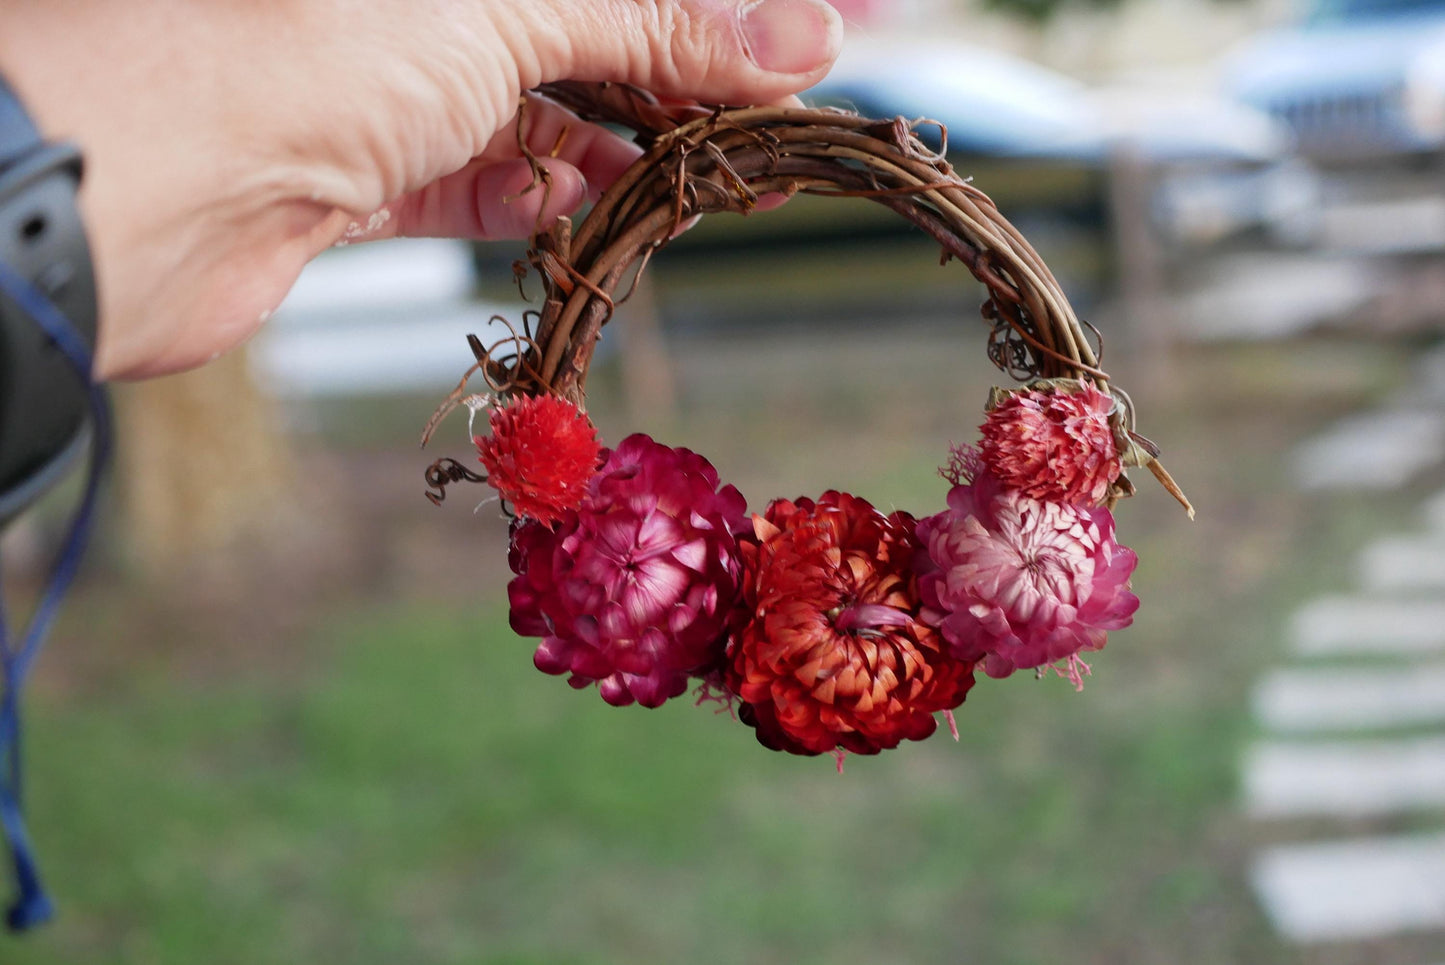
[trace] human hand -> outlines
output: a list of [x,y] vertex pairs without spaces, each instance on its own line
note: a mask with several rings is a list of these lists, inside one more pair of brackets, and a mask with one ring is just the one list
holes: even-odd
[[144,377],[200,365],[250,336],[280,302],[306,263],[336,242],[406,235],[475,238],[523,238],[538,218],[569,213],[610,183],[636,156],[637,148],[540,100],[527,110],[526,139],[552,175],[545,212],[541,190],[504,201],[531,183],[533,173],[517,147],[516,113],[523,90],[563,79],[628,82],[665,96],[734,104],[772,102],[809,86],[825,73],[841,43],[841,20],[823,0],[227,0],[185,5],[170,0],[78,0],[74,3],[8,4],[0,12],[0,65],[49,137],[77,141],[87,157],[82,204],[93,251],[101,300],[97,377]]

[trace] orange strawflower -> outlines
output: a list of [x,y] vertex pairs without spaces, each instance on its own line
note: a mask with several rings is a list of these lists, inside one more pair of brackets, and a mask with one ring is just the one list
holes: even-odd
[[738,715],[756,729],[758,740],[769,748],[807,755],[844,751],[867,754],[929,736],[936,729],[935,713],[959,706],[974,681],[972,663],[952,657],[936,631],[918,621],[920,603],[911,564],[918,547],[914,518],[900,511],[886,517],[864,499],[829,491],[818,500],[774,501],[764,517],[754,517],[755,539],[742,539],[744,620],[729,654],[728,686],[743,702]]

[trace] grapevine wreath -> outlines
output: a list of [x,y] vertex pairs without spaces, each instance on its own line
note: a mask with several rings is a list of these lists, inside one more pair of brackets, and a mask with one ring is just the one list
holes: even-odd
[[[922,121],[872,119],[836,109],[722,108],[668,105],[631,86],[563,83],[539,90],[587,119],[629,127],[646,150],[574,228],[566,217],[537,227],[523,265],[541,276],[545,301],[499,346],[469,339],[476,362],[426,429],[460,404],[489,411],[489,433],[472,437],[484,474],[448,458],[428,467],[429,497],[440,503],[449,482],[489,482],[511,515],[511,627],[541,640],[533,662],[579,689],[595,685],[608,704],[657,706],[690,690],[725,701],[768,748],[799,754],[869,754],[928,736],[962,703],[979,670],[991,677],[1053,670],[1079,687],[1088,668],[1079,655],[1105,646],[1107,632],[1128,626],[1139,601],[1129,588],[1136,555],[1116,541],[1111,508],[1134,490],[1123,470],[1146,465],[1193,516],[1150,442],[1135,433],[1133,404],[1099,367],[1098,332],[1077,318],[1048,267],[987,198],[914,134]],[[654,253],[695,216],[729,211],[748,215],[761,195],[798,193],[869,198],[919,226],[986,287],[987,356],[1021,385],[992,391],[977,445],[956,446],[941,471],[952,485],[944,510],[920,520],[901,510],[886,514],[858,496],[831,490],[816,498],[776,499],[755,513],[702,455],[635,434],[605,449],[586,414],[584,383],[600,331]],[[469,378],[480,371],[490,391],[468,395]],[[529,153],[539,191],[548,189],[545,169]]]

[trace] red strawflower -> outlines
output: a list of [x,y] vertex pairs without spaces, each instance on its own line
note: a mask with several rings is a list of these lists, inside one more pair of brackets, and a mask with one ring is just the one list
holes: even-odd
[[984,467],[1007,487],[1032,498],[1096,505],[1103,501],[1122,468],[1112,428],[1107,420],[1115,404],[1111,396],[1084,380],[1075,388],[1032,388],[1010,392],[990,410],[983,425],[979,454]]
[[754,517],[755,538],[742,540],[744,621],[729,654],[728,684],[743,702],[740,718],[755,727],[759,741],[770,748],[808,755],[844,750],[867,754],[929,736],[936,729],[935,713],[959,706],[973,682],[973,664],[950,655],[938,633],[918,620],[920,604],[910,563],[918,550],[914,518],[900,511],[886,517],[864,499],[829,491],[818,500],[774,501],[763,517]]
[[949,509],[920,522],[917,531],[928,559],[919,561],[923,620],[938,628],[957,659],[980,662],[988,675],[1003,678],[1019,668],[1038,668],[1066,660],[1067,668],[1059,670],[1080,686],[1078,652],[1103,648],[1109,631],[1128,626],[1139,603],[1128,582],[1137,561],[1135,554],[1115,541],[1113,517],[1107,509],[1033,499],[1002,487],[986,472],[969,484],[954,487],[948,497]]
[[490,414],[491,435],[474,439],[489,482],[520,517],[532,519],[546,526],[554,525],[567,510],[577,508],[599,463],[601,446],[595,429],[585,414],[573,403],[551,395],[517,396]]
[[685,691],[689,676],[715,673],[722,659],[740,571],[736,534],[747,527],[745,500],[733,486],[720,487],[717,472],[707,460],[690,450],[668,448],[639,433],[624,439],[593,478],[578,509],[564,513],[554,530],[532,522],[515,527],[510,562],[517,577],[508,585],[512,626],[518,633],[544,638],[533,659],[538,668],[550,674],[569,674],[572,686],[580,688],[596,682],[605,701],[618,706],[637,702],[652,708]]

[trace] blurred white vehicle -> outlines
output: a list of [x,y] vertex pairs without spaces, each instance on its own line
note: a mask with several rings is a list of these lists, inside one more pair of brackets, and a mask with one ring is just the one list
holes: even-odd
[[1297,25],[1261,34],[1243,43],[1223,64],[1225,87],[1240,101],[1270,113],[1289,127],[1302,151],[1327,159],[1358,159],[1435,151],[1445,145],[1445,0],[1315,0],[1305,19]]
[[[1180,91],[1145,82],[1099,90],[1036,64],[989,49],[945,41],[856,38],[844,50],[831,74],[804,96],[815,102],[849,107],[874,116],[928,117],[946,124],[950,154],[1078,164],[1102,170],[1124,153],[1147,169],[1158,185],[1150,208],[1159,229],[1172,241],[1213,241],[1244,230],[1261,229],[1280,241],[1299,242],[1311,235],[1319,190],[1313,169],[1290,158],[1292,139],[1282,124],[1262,111],[1205,91]],[[935,135],[924,128],[925,141]]]
[[[998,157],[1099,160],[1105,153],[1105,138],[1086,87],[1076,80],[1024,60],[989,49],[962,44],[898,38],[878,40],[852,37],[827,77],[803,96],[812,103],[846,107],[868,116],[936,119],[947,127],[949,152]],[[921,130],[924,140],[936,140],[937,130]]]
[[1408,122],[1423,141],[1438,148],[1445,145],[1445,31],[1423,45],[1410,63],[1405,75],[1404,86],[1405,114]]

